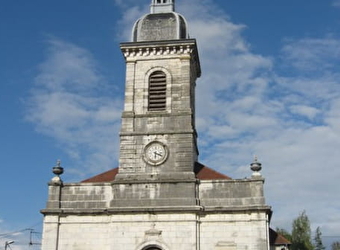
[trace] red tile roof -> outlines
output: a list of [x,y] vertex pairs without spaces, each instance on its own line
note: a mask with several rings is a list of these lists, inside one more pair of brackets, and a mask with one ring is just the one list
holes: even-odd
[[228,176],[218,172],[208,167],[197,162],[196,161],[194,171],[197,178],[201,180],[213,180],[228,179],[232,179]]
[[110,182],[114,180],[118,172],[118,168],[113,168],[115,169],[112,169],[103,173],[99,174],[95,176],[82,181],[82,183],[87,183],[92,182],[90,183],[97,182]]
[[270,228],[270,233],[269,231],[270,239],[270,244],[271,246],[276,245],[291,245],[291,242],[288,240],[282,235],[277,233],[277,232]]
[[[231,178],[214,170],[199,163],[196,163],[195,166],[194,171],[197,178],[201,180],[216,180],[227,179],[231,179]],[[115,168],[95,176],[82,181],[82,183],[89,183],[106,182],[110,182],[114,180],[118,172],[118,168]]]

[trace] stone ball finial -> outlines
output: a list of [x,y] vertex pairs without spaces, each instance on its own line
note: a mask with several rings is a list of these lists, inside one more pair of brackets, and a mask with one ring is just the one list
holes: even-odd
[[254,156],[254,162],[250,164],[250,168],[253,172],[252,176],[255,177],[260,177],[261,175],[260,170],[261,172],[262,166],[262,165],[259,161],[258,163],[258,159],[257,156]]
[[62,181],[60,177],[59,176],[55,176],[51,179],[50,184],[52,184],[54,186],[61,186],[63,182]]

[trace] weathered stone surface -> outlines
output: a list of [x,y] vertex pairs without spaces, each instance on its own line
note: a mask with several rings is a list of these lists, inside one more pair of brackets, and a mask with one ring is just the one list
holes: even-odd
[[144,16],[137,21],[134,26],[133,31],[133,41],[137,42],[146,41],[158,41],[165,40],[184,39],[188,38],[186,21],[185,21],[184,17],[179,14],[174,12],[170,12],[166,13],[162,12],[163,13],[152,13]]
[[[256,207],[264,210],[268,209],[265,203],[265,199],[263,193],[263,179],[222,180],[202,181],[192,181],[191,177],[186,179],[174,178],[170,172],[168,175],[162,176],[163,180],[153,175],[138,179],[123,179],[111,183],[99,184],[90,184],[86,183],[72,184],[66,184],[62,187],[54,186],[50,186],[50,194],[46,209],[44,213],[48,213],[49,209],[72,209],[76,210],[97,209],[105,210],[116,207],[145,207],[153,206],[160,207],[164,206],[168,207],[175,206],[193,206],[200,205],[203,210],[207,209],[211,210],[215,208],[230,210],[236,208],[240,210],[248,210]],[[61,194],[59,202],[59,188]]]
[[[120,152],[119,164],[120,168],[117,179],[132,178],[126,175],[144,175],[148,173],[156,174],[167,173],[191,173],[198,155],[196,133],[193,121],[194,113],[194,92],[195,82],[200,73],[200,68],[195,40],[164,41],[155,43],[125,43],[120,46],[127,61],[126,84],[126,95],[124,111],[122,117]],[[148,111],[148,85],[150,73],[160,70],[165,73],[167,90],[166,111]],[[165,162],[159,166],[150,165],[144,158],[145,148],[151,141],[158,141],[166,145],[169,153]],[[195,74],[191,72],[192,67],[196,69]]]

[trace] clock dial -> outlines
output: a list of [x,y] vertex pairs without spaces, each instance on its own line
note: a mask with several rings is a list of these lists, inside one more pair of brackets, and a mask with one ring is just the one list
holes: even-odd
[[153,165],[158,165],[162,163],[166,160],[167,156],[167,149],[165,145],[159,142],[153,142],[149,144],[148,144],[145,149],[144,156],[145,160],[149,163]]

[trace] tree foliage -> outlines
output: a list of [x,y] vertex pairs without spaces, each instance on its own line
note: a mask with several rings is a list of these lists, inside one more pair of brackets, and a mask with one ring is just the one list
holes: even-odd
[[340,242],[338,241],[334,242],[332,244],[332,250],[340,250]]
[[318,226],[315,233],[314,241],[315,245],[314,246],[314,250],[324,250],[325,248],[324,244],[323,246],[322,237],[321,239],[322,234],[320,229]]
[[304,211],[293,221],[292,226],[292,242],[291,249],[294,250],[313,250],[313,245],[311,241],[311,233],[310,222],[308,216],[307,216],[305,211]]

